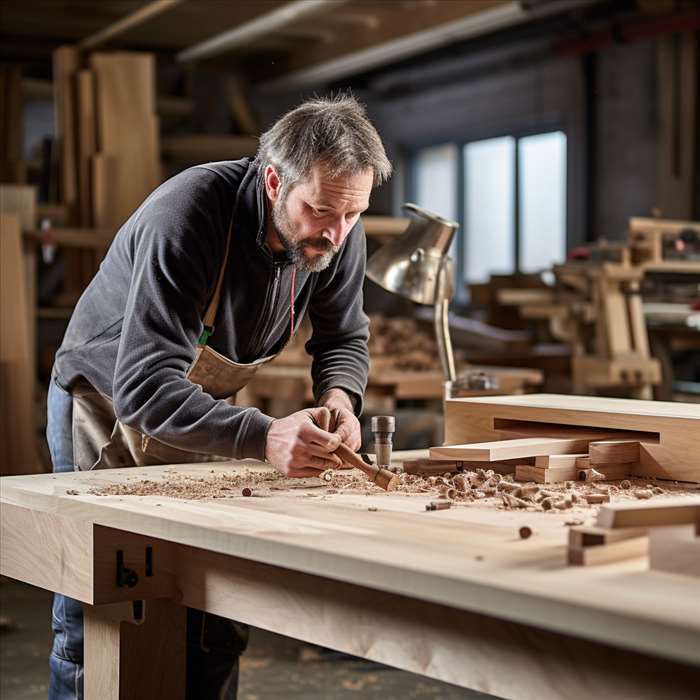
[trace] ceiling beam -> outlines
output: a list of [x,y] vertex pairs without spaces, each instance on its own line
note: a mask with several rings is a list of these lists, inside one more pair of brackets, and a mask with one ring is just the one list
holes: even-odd
[[191,62],[213,57],[251,43],[293,23],[332,8],[345,4],[349,0],[294,0],[294,1],[245,23],[205,40],[179,52],[176,57],[179,62]]
[[96,33],[81,40],[77,45],[79,49],[93,49],[118,36],[175,7],[183,2],[183,0],[153,0],[153,1],[114,23],[109,25]]
[[263,83],[259,88],[264,92],[280,92],[299,89],[337,80],[471,37],[481,35],[527,21],[580,8],[600,2],[600,0],[555,0],[535,6],[531,9],[524,9],[523,3],[515,0],[502,6],[486,10],[418,32],[379,44],[315,65],[300,69],[289,74]]

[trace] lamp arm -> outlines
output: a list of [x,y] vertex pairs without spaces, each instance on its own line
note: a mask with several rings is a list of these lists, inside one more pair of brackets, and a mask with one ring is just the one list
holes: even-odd
[[449,263],[449,257],[443,257],[438,269],[438,277],[435,290],[434,313],[435,332],[444,380],[453,382],[457,379],[449,326],[449,309],[450,295],[448,291],[447,279]]

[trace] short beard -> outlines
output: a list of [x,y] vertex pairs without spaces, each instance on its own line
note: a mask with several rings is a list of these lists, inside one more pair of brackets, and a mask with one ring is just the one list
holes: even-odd
[[[312,273],[325,270],[339,250],[339,246],[335,246],[329,241],[323,238],[296,240],[286,210],[286,195],[272,205],[272,222],[279,240],[290,255],[294,264],[299,270]],[[315,255],[311,258],[306,255],[305,248],[308,244],[318,249],[324,249],[324,253],[320,255]]]

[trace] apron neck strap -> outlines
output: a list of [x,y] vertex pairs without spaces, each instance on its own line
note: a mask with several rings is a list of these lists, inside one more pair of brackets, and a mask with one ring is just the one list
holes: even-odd
[[214,332],[214,322],[219,304],[224,277],[228,260],[232,233],[233,216],[232,215],[229,225],[225,249],[224,259],[221,265],[214,293],[206,310],[203,320],[203,324],[204,328],[197,343],[200,345],[206,345],[209,338]]

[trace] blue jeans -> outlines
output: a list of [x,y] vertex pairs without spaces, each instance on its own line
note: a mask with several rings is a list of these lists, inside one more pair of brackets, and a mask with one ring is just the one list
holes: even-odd
[[[238,681],[238,659],[248,644],[248,626],[193,609],[187,609],[187,683],[186,696],[188,700],[236,700]],[[52,626],[54,637],[49,663],[50,671],[49,700],[83,700],[83,610],[81,602],[55,593],[52,611]],[[72,397],[52,379],[49,386],[47,412],[47,438],[54,472],[73,471]]]

